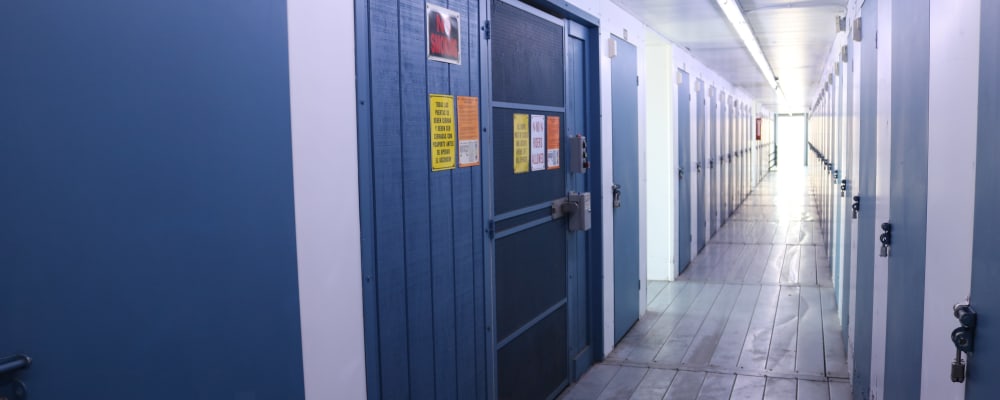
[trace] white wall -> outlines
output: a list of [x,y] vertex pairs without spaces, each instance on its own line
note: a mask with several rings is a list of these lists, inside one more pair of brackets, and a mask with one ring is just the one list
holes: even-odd
[[964,399],[965,385],[950,382],[950,365],[955,353],[950,337],[951,331],[958,325],[951,311],[952,305],[966,300],[970,292],[975,194],[976,154],[978,111],[980,23],[980,1],[930,0],[930,38],[929,127],[927,230],[921,394],[921,399]]
[[354,56],[354,14],[353,1],[289,0],[287,5],[288,19],[291,117],[296,228],[305,395],[309,399],[362,399],[366,397],[361,273],[357,143]]
[[647,189],[647,204],[652,204],[647,209],[647,242],[652,245],[647,247],[647,279],[652,280],[664,280],[671,279],[670,270],[676,271],[675,234],[675,223],[676,217],[672,211],[675,207],[676,186],[667,184],[676,159],[674,127],[676,119],[670,110],[676,110],[672,87],[675,81],[672,71],[672,45],[651,31],[647,31],[647,83],[647,136],[646,141],[648,153],[655,155],[646,159],[646,180],[642,183]]

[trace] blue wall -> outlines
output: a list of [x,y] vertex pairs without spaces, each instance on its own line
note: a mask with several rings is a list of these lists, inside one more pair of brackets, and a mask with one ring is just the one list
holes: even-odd
[[0,262],[5,289],[0,290],[0,355],[24,351],[36,361],[24,375],[34,399],[94,398],[115,399],[294,399],[303,397],[289,120],[286,3],[278,0],[114,1],[35,0],[0,3],[0,222]]
[[431,173],[429,141],[428,93],[480,97],[480,40],[478,0],[430,1],[461,13],[461,66],[427,61],[425,45],[425,1],[360,0],[356,2],[359,37],[359,143],[361,164],[363,252],[365,296],[366,350],[370,398],[470,399],[486,397],[486,320],[484,282],[483,176],[481,166]]

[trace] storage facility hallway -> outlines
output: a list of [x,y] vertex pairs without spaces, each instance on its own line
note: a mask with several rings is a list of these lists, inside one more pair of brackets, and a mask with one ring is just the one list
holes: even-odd
[[579,382],[564,392],[563,399],[848,399],[851,395],[845,349],[836,303],[830,267],[814,203],[801,170],[773,172],[763,180],[675,282],[649,281],[647,312],[600,365],[595,365]]

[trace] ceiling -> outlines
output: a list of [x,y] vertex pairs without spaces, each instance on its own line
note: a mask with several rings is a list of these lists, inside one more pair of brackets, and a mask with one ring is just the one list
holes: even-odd
[[779,106],[777,97],[715,0],[613,0],[652,29],[678,45],[687,48],[692,55],[734,85],[741,88],[772,110],[780,112],[803,112],[820,81],[827,58],[836,36],[835,16],[844,16],[847,0],[736,0],[755,35],[786,97],[786,102]]

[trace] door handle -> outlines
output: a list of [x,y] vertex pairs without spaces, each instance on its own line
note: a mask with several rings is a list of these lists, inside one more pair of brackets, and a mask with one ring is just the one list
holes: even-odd
[[679,177],[680,180],[683,180],[684,178],[684,171],[683,167],[682,167],[678,169]]
[[853,201],[854,201],[851,207],[853,211],[853,219],[857,219],[859,214],[860,208],[860,197],[858,196],[853,196]]
[[697,173],[701,173],[702,171],[702,166],[700,162],[698,162],[696,163]]
[[621,196],[622,194],[621,189],[621,185],[617,184],[613,184],[612,188],[613,208],[621,208]]
[[18,354],[0,359],[0,384],[9,384],[13,386],[13,390],[14,398],[19,399],[24,399],[27,395],[27,390],[25,384],[20,380],[14,377],[22,370],[29,368],[32,362],[31,358],[22,354]]
[[714,169],[714,160],[710,160],[709,163],[709,169]]

